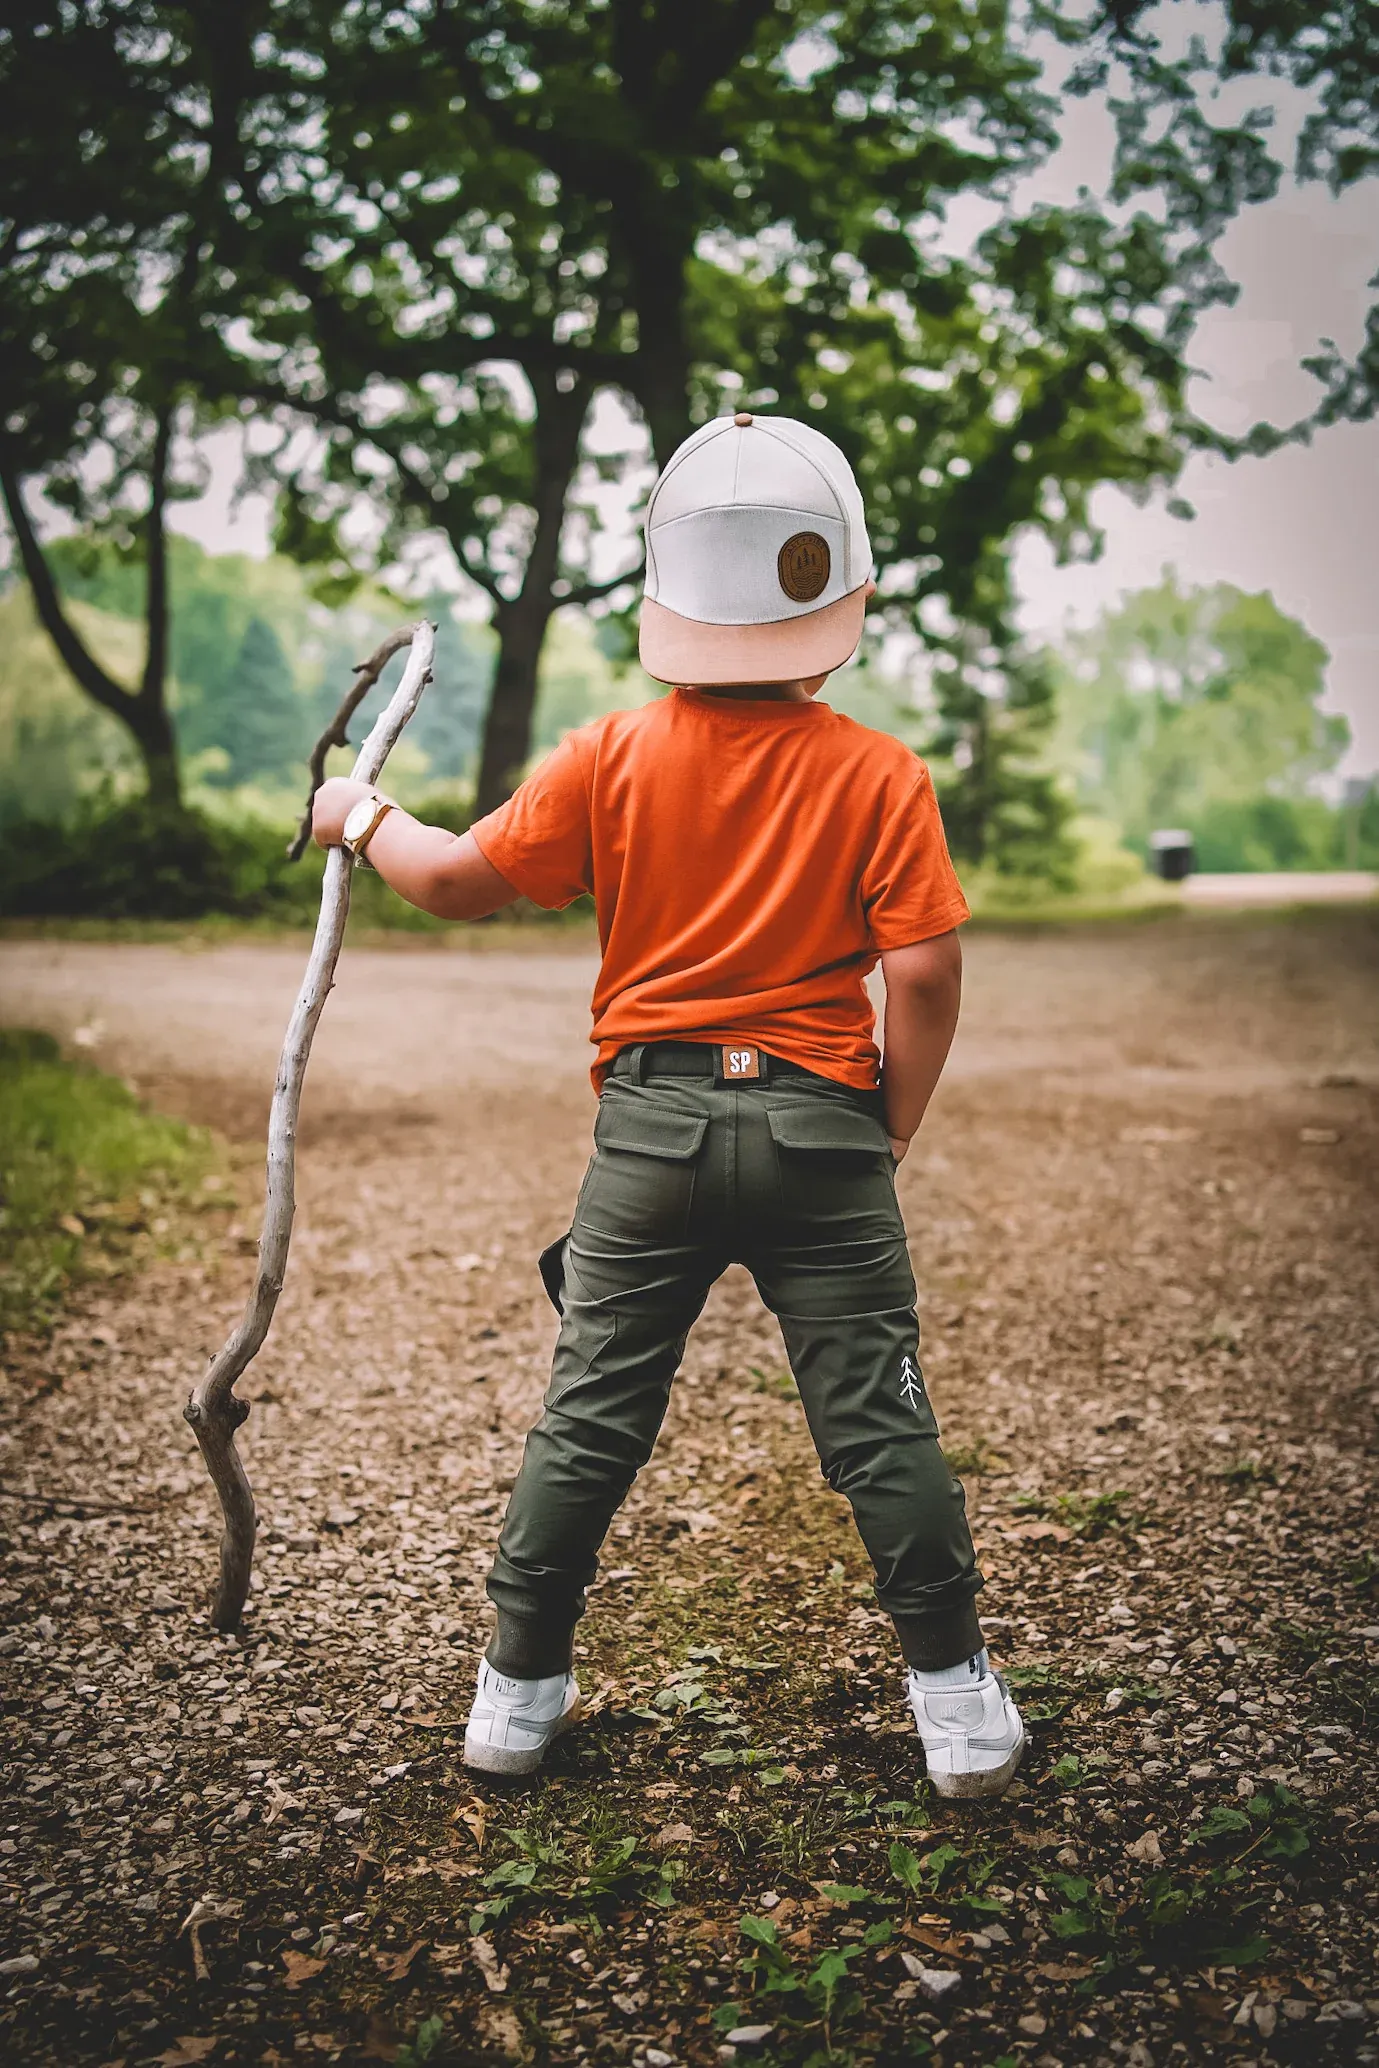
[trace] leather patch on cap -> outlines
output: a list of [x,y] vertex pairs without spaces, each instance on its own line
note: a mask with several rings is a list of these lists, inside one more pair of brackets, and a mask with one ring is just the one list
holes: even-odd
[[816,532],[805,531],[792,535],[781,548],[778,557],[778,576],[781,588],[792,601],[799,603],[811,602],[822,594],[830,579],[831,557],[828,541]]

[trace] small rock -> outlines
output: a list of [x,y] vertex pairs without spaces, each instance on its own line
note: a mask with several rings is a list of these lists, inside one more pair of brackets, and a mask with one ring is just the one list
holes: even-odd
[[133,1904],[134,1910],[140,1914],[151,1915],[156,1913],[158,1906],[158,1900],[156,1894],[149,1892],[138,1897]]
[[36,1972],[40,1965],[38,1957],[33,1954],[22,1954],[0,1961],[0,1976],[20,1976]]
[[1151,1828],[1146,1830],[1139,1839],[1127,1845],[1126,1849],[1127,1855],[1147,1865],[1158,1866],[1163,1864],[1164,1857],[1157,1832]]
[[360,1808],[350,1807],[343,1807],[335,1813],[333,1821],[338,1828],[351,1828],[361,1824],[365,1812]]
[[914,1977],[918,1984],[921,1994],[932,2004],[940,2006],[948,2002],[961,1987],[962,1978],[960,1972],[949,1970],[937,1970],[920,1965]]
[[[762,2044],[775,2029],[774,2024],[764,2023],[734,2027],[727,2035],[727,2043],[732,2046],[754,2046]],[[653,2059],[649,2052],[647,2056],[648,2062]]]
[[672,2068],[676,2057],[659,2048],[651,2047],[645,2051],[644,2059],[648,2068]]
[[1204,1781],[1209,1779],[1215,1774],[1215,1764],[1209,1760],[1191,1764],[1188,1769],[1188,1778],[1198,1781]]
[[1029,2037],[1037,2038],[1043,2035],[1047,2029],[1047,2018],[1036,2010],[1021,2017],[1017,2021],[1018,2029]]
[[762,1908],[769,1911],[777,1907],[781,1900],[779,1894],[773,1890],[767,1890],[761,1894],[759,1901]]

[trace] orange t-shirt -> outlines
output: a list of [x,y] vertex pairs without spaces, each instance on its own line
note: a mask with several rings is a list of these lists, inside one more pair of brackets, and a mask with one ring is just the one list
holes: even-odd
[[736,699],[683,688],[636,710],[614,713],[567,736],[506,803],[472,828],[484,855],[515,889],[543,907],[563,907],[583,892],[594,895],[603,954],[593,1000],[596,1088],[619,1049],[645,1041],[746,1042],[859,1090],[876,1087],[879,1059],[865,978],[881,953],[947,932],[970,915],[949,858],[929,772],[907,747],[819,704]]

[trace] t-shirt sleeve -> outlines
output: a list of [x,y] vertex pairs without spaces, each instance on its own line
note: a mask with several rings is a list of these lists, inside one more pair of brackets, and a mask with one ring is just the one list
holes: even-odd
[[971,916],[949,855],[937,802],[928,772],[921,763],[918,780],[888,796],[880,832],[862,875],[862,901],[872,939],[879,952],[899,948],[948,932]]
[[541,763],[503,806],[474,824],[471,830],[484,857],[519,893],[549,910],[569,905],[579,895],[593,891],[592,839],[588,791],[574,739],[568,737]]

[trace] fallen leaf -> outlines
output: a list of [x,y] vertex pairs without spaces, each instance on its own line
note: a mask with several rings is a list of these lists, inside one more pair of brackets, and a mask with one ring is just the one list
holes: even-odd
[[490,1939],[480,1933],[474,1936],[470,1943],[471,1955],[481,1971],[486,1986],[492,1993],[504,1993],[507,1989],[510,1971],[506,1965],[502,1964]]
[[489,2045],[501,2049],[507,2056],[519,2053],[522,2041],[522,2027],[516,2014],[510,2007],[487,2004],[480,2006],[478,2020],[481,2036]]
[[694,1842],[695,1834],[691,1826],[683,1823],[672,1823],[666,1825],[651,1842],[653,1851],[666,1852],[675,1848],[689,1845]]
[[482,1802],[475,1800],[469,1804],[461,1806],[454,1814],[454,1820],[461,1822],[469,1829],[474,1838],[477,1849],[482,1852],[486,1827],[486,1811]]
[[385,1979],[397,1982],[406,1978],[413,1963],[428,1943],[425,1939],[414,1942],[407,1950],[394,1953],[379,1953],[375,1955],[376,1963]]
[[216,2036],[205,2037],[183,2036],[178,2038],[174,2046],[157,2057],[163,2068],[194,2068],[194,2064],[204,2061],[215,2049],[219,2042]]
[[289,1948],[283,1952],[282,1958],[287,1978],[287,1988],[293,1989],[322,1972],[326,1965],[325,1959],[312,1957]]

